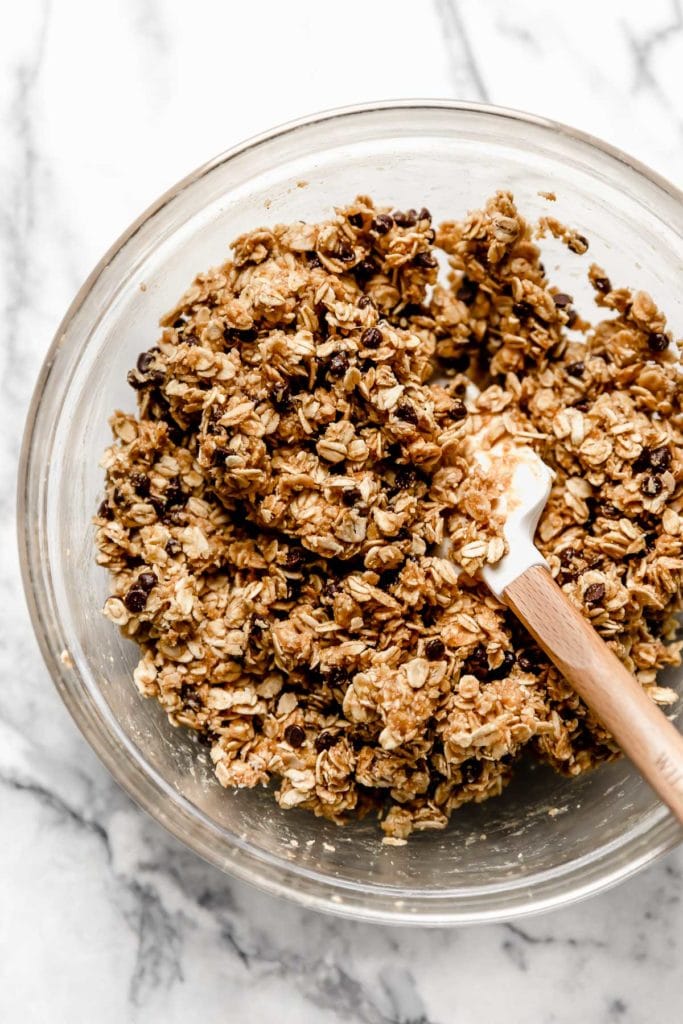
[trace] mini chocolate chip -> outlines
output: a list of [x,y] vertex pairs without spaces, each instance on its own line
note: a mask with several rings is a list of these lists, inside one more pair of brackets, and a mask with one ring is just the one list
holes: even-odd
[[430,269],[438,266],[438,262],[434,255],[427,251],[419,252],[414,258],[413,262],[415,266],[426,269]]
[[573,300],[572,296],[565,293],[559,293],[553,295],[553,300],[556,307],[561,309],[570,306]]
[[150,479],[146,474],[140,473],[132,473],[130,479],[132,484],[138,494],[142,497],[146,497],[149,495],[150,487]]
[[321,753],[329,749],[335,745],[337,741],[337,736],[333,733],[329,731],[322,731],[316,738],[314,744],[316,752]]
[[370,296],[366,295],[362,295],[358,301],[358,307],[361,309],[365,309],[369,307],[374,307],[374,303]]
[[464,783],[469,785],[475,783],[482,775],[484,768],[482,761],[476,758],[471,758],[460,764],[460,769]]
[[572,329],[576,323],[578,319],[578,313],[573,309],[567,309],[567,319],[566,326],[570,329]]
[[575,234],[569,238],[567,245],[570,250],[576,254],[583,254],[589,249],[589,242],[587,238],[580,234]]
[[288,383],[284,381],[274,385],[269,392],[269,398],[273,406],[279,412],[286,412],[291,410],[293,406],[291,391]]
[[376,327],[371,327],[366,329],[365,329],[361,335],[361,343],[365,348],[375,349],[379,347],[383,340],[383,336],[381,330]]
[[604,501],[596,504],[595,510],[595,514],[611,520],[622,518],[623,514],[620,509],[610,502]]
[[645,496],[652,497],[657,496],[662,491],[663,485],[661,479],[657,476],[651,475],[646,477],[645,477],[640,486],[640,490]]
[[152,351],[146,351],[141,353],[138,357],[136,365],[139,372],[145,374],[149,369],[154,359],[155,353]]
[[114,513],[108,503],[106,499],[101,502],[101,503],[98,509],[98,516],[106,519],[111,521],[114,517]]
[[533,315],[534,311],[533,307],[528,301],[523,300],[512,305],[512,310],[516,317],[520,319],[528,319]]
[[568,566],[571,562],[580,557],[580,553],[574,547],[568,547],[562,551],[559,556],[560,560],[562,566]]
[[[363,259],[352,269],[357,278],[366,280],[371,277],[377,272],[377,268],[373,262],[369,259]],[[359,306],[361,306],[362,298],[359,302]],[[367,298],[365,295],[363,298]]]
[[487,681],[489,678],[490,670],[487,653],[485,647],[480,643],[473,651],[465,661],[463,667],[463,674],[471,674],[481,681]]
[[633,472],[638,473],[644,472],[650,468],[652,451],[648,446],[643,446],[637,457],[633,460],[632,467]]
[[597,605],[604,599],[606,590],[604,583],[596,583],[589,585],[584,593],[584,599],[587,604],[593,606]]
[[463,420],[467,415],[467,409],[464,402],[460,399],[454,399],[451,410],[451,414],[455,420]]
[[400,466],[395,475],[394,484],[397,491],[407,490],[415,486],[418,480],[418,475],[415,469],[410,466]]
[[670,468],[672,460],[671,452],[666,446],[651,450],[650,457],[650,462],[653,472],[658,473],[664,472]]
[[436,239],[436,232],[430,228],[425,234],[425,239],[430,243],[434,243]]
[[184,504],[186,500],[186,496],[182,489],[178,483],[170,483],[167,487],[164,493],[164,497],[167,508]]
[[582,412],[587,412],[590,407],[590,403],[587,399],[583,399],[576,402],[572,407]]
[[124,598],[124,604],[129,611],[136,614],[143,610],[147,601],[147,595],[146,591],[139,587],[133,586],[127,593]]
[[353,486],[353,487],[342,490],[341,495],[342,504],[347,507],[354,507],[358,502],[361,493],[357,487]]
[[379,235],[385,235],[390,231],[394,224],[393,218],[387,214],[379,214],[373,221],[371,227],[374,232]]
[[418,421],[418,416],[413,405],[405,399],[401,399],[396,408],[396,416],[403,421],[411,424],[412,425],[417,425]]
[[336,352],[331,358],[327,364],[326,369],[327,374],[334,378],[340,378],[344,376],[349,366],[349,360],[346,352]]
[[339,584],[333,580],[327,580],[324,584],[321,592],[323,597],[329,600],[333,599],[339,591]]
[[577,361],[566,366],[566,371],[569,376],[575,378],[582,378],[585,370],[585,363],[582,361]]
[[329,670],[326,676],[327,683],[331,686],[336,686],[340,685],[348,680],[348,673],[342,666],[332,666]]
[[456,298],[468,304],[472,303],[478,294],[479,286],[477,282],[473,281],[464,275],[456,292]]
[[177,330],[181,330],[186,326],[186,321],[182,318],[177,318],[173,323],[173,328]]
[[330,252],[330,257],[344,262],[350,262],[354,260],[355,254],[352,248],[344,242],[341,242],[334,251]]
[[363,219],[362,214],[358,213],[353,213],[348,216],[348,220],[351,225],[357,228],[361,228],[363,225]]
[[445,646],[442,640],[438,638],[428,640],[425,646],[425,655],[429,661],[437,661],[443,659],[445,652]]
[[592,279],[595,288],[602,293],[607,293],[612,290],[612,286],[608,277],[604,276],[597,276]]
[[303,565],[305,561],[305,556],[303,550],[300,548],[290,548],[287,552],[285,559],[285,564],[288,569],[296,569]]
[[137,577],[136,586],[143,590],[145,593],[149,593],[154,587],[158,581],[156,574],[151,571],[144,571]]
[[539,674],[541,667],[539,663],[539,657],[532,649],[518,656],[518,664],[521,670],[535,675]]
[[305,257],[309,265],[314,268],[321,268],[322,264],[316,252],[312,251],[308,251],[305,253]]
[[146,382],[139,378],[134,370],[130,370],[127,374],[127,382],[133,389],[138,390],[143,390],[146,386]]
[[507,649],[503,655],[503,659],[500,665],[494,669],[490,669],[489,674],[489,679],[494,680],[500,680],[508,677],[516,662],[516,657],[513,651]]
[[658,332],[648,334],[647,344],[650,350],[654,352],[660,353],[666,350],[669,345],[669,339],[664,333]]
[[422,207],[418,214],[418,221],[426,220],[431,222],[432,218],[431,213],[428,208]]
[[417,222],[417,212],[413,209],[406,211],[393,211],[392,215],[395,223],[401,227],[413,227]]
[[172,539],[166,543],[165,548],[166,552],[171,558],[180,553],[181,549],[180,545],[176,541]]

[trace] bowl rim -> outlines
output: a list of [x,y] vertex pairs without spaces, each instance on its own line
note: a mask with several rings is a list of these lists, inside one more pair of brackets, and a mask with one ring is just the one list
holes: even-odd
[[[32,525],[39,515],[28,499],[35,458],[34,441],[51,375],[71,325],[91,291],[114,258],[141,228],[190,186],[236,156],[303,128],[372,113],[429,110],[480,113],[537,127],[599,151],[628,168],[683,205],[683,191],[642,162],[590,134],[545,117],[495,105],[443,99],[400,99],[349,105],[294,119],[230,147],[189,173],[148,206],[112,244],[82,284],[60,322],[41,366],[28,410],[20,454],[17,490],[17,530],[22,581],[31,620],[49,674],[78,728],[118,784],[142,808],[176,838],[213,865],[276,896],[284,897],[311,909],[378,923],[438,926],[503,921],[555,909],[597,893],[633,875],[683,841],[683,832],[662,806],[626,839],[617,839],[586,856],[537,874],[531,882],[490,884],[464,890],[451,889],[433,894],[406,892],[405,900],[393,889],[378,886],[368,891],[273,855],[257,851],[233,834],[230,856],[219,852],[210,839],[220,831],[212,820],[173,789],[141,756],[123,733],[110,710],[93,699],[93,707],[87,707],[68,682],[67,674],[77,670],[63,662],[53,638],[61,636],[61,622],[43,593],[51,588]],[[439,905],[447,895],[451,899],[447,908]]]

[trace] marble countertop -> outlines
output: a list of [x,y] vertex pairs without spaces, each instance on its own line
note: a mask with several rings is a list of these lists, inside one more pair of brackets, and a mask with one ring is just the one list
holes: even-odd
[[376,98],[443,96],[489,101],[553,116],[611,141],[679,183],[683,180],[683,6],[680,0],[578,0],[564,5],[525,0],[347,0],[343,7],[309,0],[255,0],[241,5],[201,0],[123,0],[114,4],[31,0],[12,7],[11,24],[0,35],[0,301],[2,305],[0,507],[2,628],[0,632],[0,1019],[7,1024],[220,1021],[389,1024],[467,1024],[471,1021],[605,1024],[679,1020],[683,983],[683,849],[616,889],[575,907],[512,924],[447,931],[383,928],[319,916],[262,894],[201,863],[133,805],[113,782],[73,725],[47,677],[25,610],[15,552],[14,479],[23,421],[39,365],[69,299],[105,248],[149,201],[196,165],[246,136],[317,109]]

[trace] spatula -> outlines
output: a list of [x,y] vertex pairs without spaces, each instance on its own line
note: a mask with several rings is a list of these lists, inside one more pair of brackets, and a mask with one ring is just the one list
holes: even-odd
[[[508,437],[491,445],[478,445],[476,435],[470,439],[470,452],[484,470],[505,483],[497,508],[504,520],[503,531],[510,551],[497,564],[484,567],[480,575],[488,588],[508,606],[609,732],[659,797],[683,824],[683,737],[553,580],[547,562],[532,540],[549,495],[554,474],[528,445]],[[472,385],[470,399],[479,391]]]
[[537,524],[550,492],[553,473],[530,447],[507,439],[486,450],[473,453],[484,469],[493,471],[497,480],[504,479],[506,486],[498,507],[504,520],[504,534],[510,550],[497,564],[484,568],[481,575],[492,592],[509,607],[612,736],[660,798],[683,824],[683,737],[652,700],[552,578],[546,561],[533,542]]

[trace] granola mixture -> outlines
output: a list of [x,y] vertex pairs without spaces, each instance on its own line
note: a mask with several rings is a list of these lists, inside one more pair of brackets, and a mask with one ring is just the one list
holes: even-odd
[[[589,241],[550,217],[534,229],[521,218],[509,193],[500,191],[482,210],[434,229],[427,209],[389,212],[362,196],[327,222],[263,228],[237,238],[227,264],[200,276],[162,323],[161,337],[128,375],[139,399],[137,416],[117,411],[112,420],[115,443],[105,454],[106,496],[96,517],[98,558],[113,580],[104,613],[141,647],[134,680],[142,695],[158,699],[174,724],[191,728],[208,747],[221,784],[246,788],[276,780],[279,806],[303,808],[338,822],[375,809],[389,842],[401,842],[414,830],[442,828],[458,806],[500,794],[520,756],[540,757],[561,772],[575,776],[618,753],[616,746],[506,608],[476,579],[477,570],[506,551],[495,509],[498,487],[467,458],[466,437],[486,424],[496,437],[521,435],[557,473],[536,538],[559,583],[657,703],[670,703],[677,695],[658,684],[658,671],[680,662],[676,614],[683,605],[683,409],[676,350],[664,317],[647,294],[613,286],[603,270],[590,265],[589,276],[605,318],[593,328],[574,311],[571,297],[549,284],[533,234],[553,233],[581,258]],[[483,389],[476,401],[464,395],[470,378]],[[442,557],[444,537],[452,541],[450,558]]]

